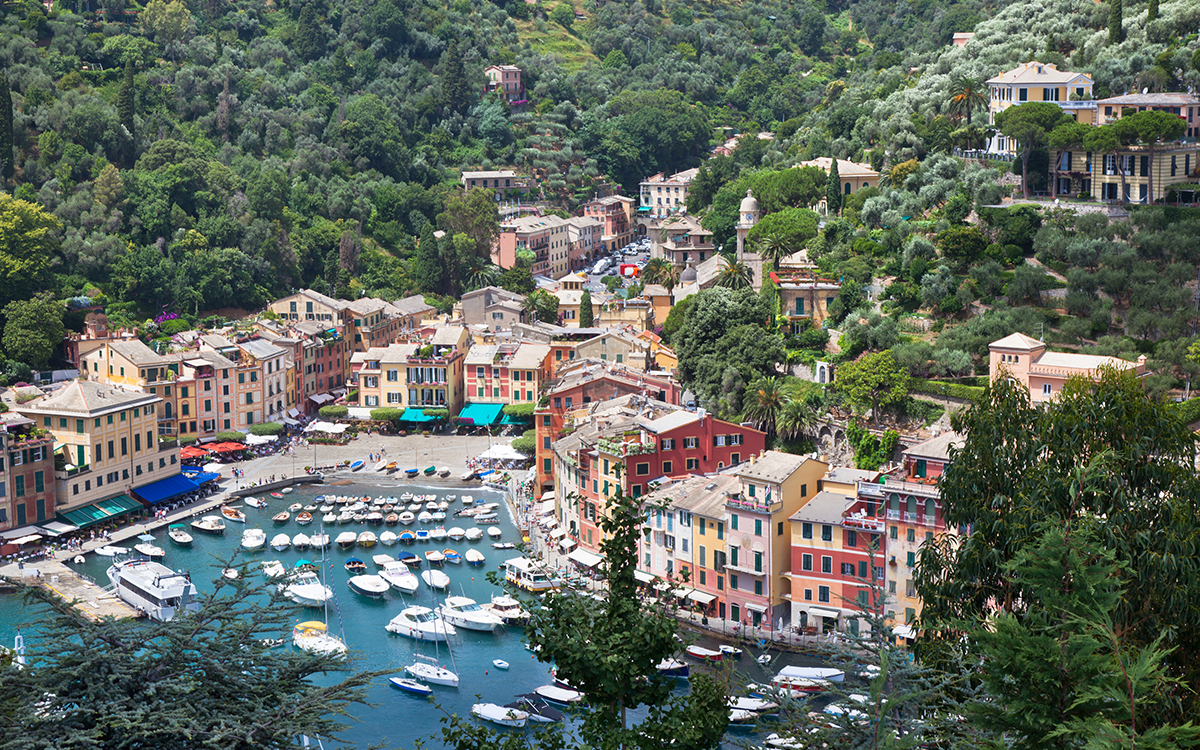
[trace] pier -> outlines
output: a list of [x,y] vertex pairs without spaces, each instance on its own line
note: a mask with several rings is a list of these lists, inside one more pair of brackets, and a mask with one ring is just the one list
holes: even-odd
[[10,578],[20,585],[38,587],[51,593],[74,607],[79,615],[89,620],[98,621],[107,618],[130,618],[138,616],[136,611],[115,594],[87,576],[76,572],[57,560],[46,560],[18,571],[19,575]]

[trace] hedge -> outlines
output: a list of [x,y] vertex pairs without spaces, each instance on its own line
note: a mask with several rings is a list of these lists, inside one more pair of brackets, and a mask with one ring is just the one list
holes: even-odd
[[426,408],[422,410],[423,416],[432,417],[438,419],[448,419],[449,413],[447,408]]
[[253,424],[248,428],[249,433],[258,436],[277,436],[283,432],[283,425],[279,423],[269,422]]
[[344,405],[331,405],[321,407],[318,412],[320,417],[328,420],[345,418],[349,412],[348,407]]
[[214,439],[218,442],[240,442],[245,440],[245,434],[237,431],[224,431],[216,434]]
[[369,413],[370,419],[374,421],[395,421],[400,419],[404,415],[404,410],[391,407],[382,407],[373,409]]
[[533,455],[536,451],[536,438],[526,437],[520,437],[514,439],[511,443],[511,448],[516,451],[528,455]]
[[1171,408],[1177,416],[1179,416],[1184,423],[1189,425],[1200,420],[1200,398],[1194,398],[1177,403],[1171,405]]
[[927,380],[911,378],[909,382],[909,392],[920,393],[935,396],[942,396],[974,402],[981,398],[985,389],[983,387],[962,385],[945,381]]
[[508,404],[503,407],[503,413],[508,416],[520,419],[530,419],[534,416],[535,405],[531,403],[522,403],[518,404]]

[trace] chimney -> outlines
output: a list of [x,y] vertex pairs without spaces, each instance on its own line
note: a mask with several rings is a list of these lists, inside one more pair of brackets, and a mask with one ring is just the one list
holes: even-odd
[[749,457],[749,463],[752,467],[754,465],[757,457],[757,455],[752,453]]

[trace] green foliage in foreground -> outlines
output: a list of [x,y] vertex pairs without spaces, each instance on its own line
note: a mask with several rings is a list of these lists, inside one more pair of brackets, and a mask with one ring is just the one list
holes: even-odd
[[277,436],[283,432],[283,425],[279,423],[269,422],[250,425],[248,429],[249,433],[258,436]]
[[[300,748],[300,734],[335,740],[350,706],[364,704],[365,688],[377,672],[354,672],[337,681],[316,676],[348,671],[349,663],[338,657],[312,655],[293,648],[273,648],[266,639],[286,639],[298,612],[269,583],[250,584],[254,579],[245,567],[237,583],[220,578],[196,615],[180,615],[169,623],[128,619],[93,622],[79,617],[62,601],[31,589],[30,596],[42,600],[47,614],[38,624],[36,640],[50,647],[29,652],[29,667],[23,671],[0,666],[0,750],[83,750],[87,748],[151,747],[163,750]],[[255,603],[265,591],[273,598],[268,606]]]

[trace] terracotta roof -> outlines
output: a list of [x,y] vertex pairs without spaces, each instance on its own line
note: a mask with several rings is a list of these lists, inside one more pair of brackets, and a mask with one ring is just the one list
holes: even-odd
[[1010,349],[1017,349],[1025,351],[1030,351],[1041,348],[1044,349],[1046,345],[1042,342],[1018,332],[1016,332],[999,340],[993,342],[989,345],[989,349],[993,348]]
[[1081,82],[1092,83],[1092,79],[1084,73],[1058,70],[1055,64],[1042,64],[1036,60],[1021,64],[1014,68],[986,81],[987,84],[1008,85],[1049,85],[1073,83],[1077,81]]

